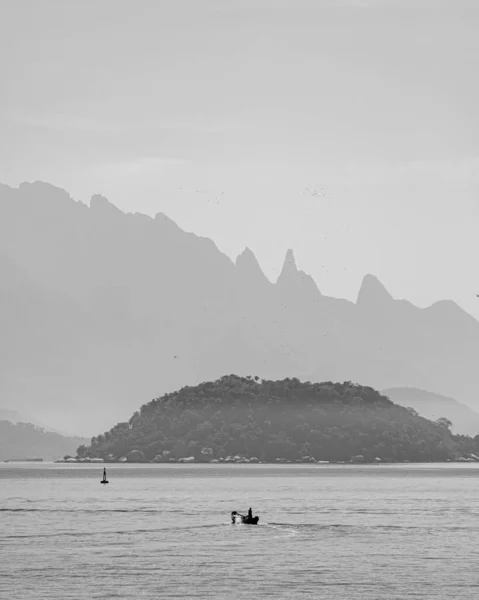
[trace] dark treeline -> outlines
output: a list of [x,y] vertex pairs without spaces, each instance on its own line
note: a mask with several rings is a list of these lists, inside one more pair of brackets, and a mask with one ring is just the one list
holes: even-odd
[[453,460],[468,453],[476,453],[479,449],[479,437],[453,436],[449,430],[450,424],[446,418],[433,422],[421,417],[414,411],[395,404],[372,388],[346,382],[303,383],[296,379],[273,381],[232,375],[191,387],[186,387],[145,404],[126,422],[118,424],[109,431],[91,439],[91,445],[78,447],[78,457],[98,457],[113,460],[130,455],[130,460],[149,460],[164,461],[193,456],[198,462],[238,455],[270,462],[280,459],[295,461],[308,457],[326,461],[347,461],[360,454],[367,462],[379,458],[383,461],[436,461]]

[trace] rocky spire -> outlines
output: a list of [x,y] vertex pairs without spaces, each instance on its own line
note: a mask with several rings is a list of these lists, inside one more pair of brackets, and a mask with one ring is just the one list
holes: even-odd
[[276,284],[283,294],[284,292],[293,299],[299,301],[308,301],[317,299],[321,294],[313,278],[301,270],[298,270],[292,248],[287,250],[282,270]]
[[299,272],[296,263],[293,251],[292,249],[288,249],[286,254],[281,273],[277,281],[277,283],[281,285],[281,282],[286,282],[292,278],[296,278]]

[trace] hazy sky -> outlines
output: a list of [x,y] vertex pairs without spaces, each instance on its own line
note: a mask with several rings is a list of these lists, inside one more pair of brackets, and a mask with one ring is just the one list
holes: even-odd
[[276,279],[287,247],[294,247],[298,265],[314,276],[322,293],[354,299],[364,273],[375,272],[395,297],[404,297],[421,306],[450,297],[479,318],[479,125],[479,2],[400,0],[206,0],[134,1],[0,0],[0,181],[16,186],[20,181],[40,179],[66,188],[74,198],[87,202],[93,193],[102,193],[124,210],[149,213],[165,212],[183,228],[212,238],[232,259],[247,245],[255,252],[268,277]]

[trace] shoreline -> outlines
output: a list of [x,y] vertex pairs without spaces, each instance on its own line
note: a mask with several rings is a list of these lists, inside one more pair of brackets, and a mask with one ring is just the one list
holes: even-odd
[[202,462],[190,463],[172,462],[166,463],[144,462],[114,462],[106,463],[74,462],[45,460],[40,462],[17,461],[13,462],[5,461],[0,461],[0,467],[13,467],[17,466],[30,467],[58,466],[60,468],[66,467],[109,468],[117,468],[121,467],[128,468],[178,468],[185,469],[189,467],[211,469],[220,468],[225,471],[228,467],[234,470],[241,468],[263,469],[268,468],[284,469],[307,468],[312,470],[329,469],[365,468],[398,467],[408,468],[427,467],[433,468],[437,466],[448,467],[479,467],[479,461],[465,461],[395,462],[389,462],[373,463],[369,462],[359,463],[342,463],[338,462],[322,463],[271,463],[267,462],[253,463],[212,463]]

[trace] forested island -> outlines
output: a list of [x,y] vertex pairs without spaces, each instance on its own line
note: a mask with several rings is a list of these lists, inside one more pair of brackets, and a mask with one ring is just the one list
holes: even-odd
[[295,378],[275,381],[229,375],[212,382],[207,382],[164,395],[144,405],[126,422],[118,423],[111,430],[92,438],[90,446],[81,445],[77,451],[77,459],[99,458],[106,461],[153,462],[363,462],[419,462],[465,460],[476,460],[479,449],[479,436],[472,437],[453,435],[450,430],[451,424],[447,419],[439,419],[435,422],[423,418],[414,410],[397,405],[374,389],[349,382],[339,383],[326,382],[318,383],[302,382]]

